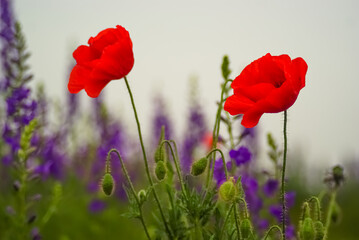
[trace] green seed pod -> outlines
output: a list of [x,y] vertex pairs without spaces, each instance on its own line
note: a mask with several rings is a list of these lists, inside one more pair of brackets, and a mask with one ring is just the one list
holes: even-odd
[[317,220],[314,224],[315,234],[315,238],[313,239],[318,240],[322,240],[324,239],[325,231],[324,231],[325,229],[322,222],[318,221]]
[[138,196],[140,203],[141,204],[145,202],[147,198],[147,194],[145,190],[141,189],[138,193]]
[[167,170],[164,162],[162,161],[158,161],[160,162],[157,162],[155,170],[155,174],[158,180],[161,181],[165,178]]
[[111,174],[109,173],[105,173],[104,177],[103,177],[101,185],[102,189],[106,196],[110,196],[113,192],[114,188],[114,180]]
[[241,221],[240,226],[241,239],[248,239],[252,234],[252,225],[249,219],[247,218],[245,218],[245,219]]
[[205,170],[207,166],[208,162],[208,159],[205,157],[202,158],[196,161],[192,164],[191,173],[194,176],[198,176],[202,174]]
[[313,222],[311,218],[307,217],[308,218],[305,218],[303,222],[302,227],[300,230],[301,239],[304,240],[314,240],[315,234],[315,232]]
[[231,177],[231,178],[222,184],[219,189],[219,193],[221,198],[225,201],[230,202],[234,200],[236,196],[237,192],[233,177]]

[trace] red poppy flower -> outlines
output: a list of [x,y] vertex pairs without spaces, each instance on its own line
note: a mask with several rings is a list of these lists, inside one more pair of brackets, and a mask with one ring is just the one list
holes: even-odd
[[120,79],[126,76],[131,70],[134,64],[134,60],[132,48],[132,43],[128,31],[121,26],[117,25],[116,28],[109,28],[102,31],[95,37],[91,37],[88,42],[89,46],[83,45],[80,46],[74,51],[73,56],[77,63],[71,73],[68,85],[68,90],[72,93],[77,93],[83,89],[84,89],[89,96],[94,98],[98,96],[102,90],[111,80]]
[[300,90],[305,86],[305,76],[308,68],[306,62],[301,58],[291,59],[288,55],[272,56],[269,53],[264,56],[254,61],[246,67],[244,69],[239,76],[235,78],[231,85],[234,91],[234,95],[230,96],[226,101],[223,108],[232,115],[243,114],[242,125],[248,128],[256,126],[263,113],[276,113],[286,110],[293,105],[296,100]]

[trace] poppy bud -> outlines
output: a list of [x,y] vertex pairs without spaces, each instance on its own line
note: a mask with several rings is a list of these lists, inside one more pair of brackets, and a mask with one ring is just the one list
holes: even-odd
[[114,189],[114,180],[111,174],[109,173],[105,173],[105,174],[102,180],[102,189],[106,196],[110,196],[112,193]]
[[162,161],[158,161],[160,162],[157,162],[155,170],[155,174],[158,180],[161,181],[165,178],[167,170],[166,169],[165,163]]
[[158,146],[155,152],[154,159],[156,163],[161,162],[159,161],[164,161],[165,157],[165,151],[163,146],[162,148]]
[[319,221],[316,221],[314,224],[315,234],[315,238],[313,239],[318,240],[323,240],[324,238],[325,233],[323,223]]
[[307,217],[308,218],[305,218],[302,224],[302,226],[300,230],[301,239],[306,240],[313,240],[315,235],[314,227],[313,222],[311,218]]
[[192,164],[191,173],[194,176],[198,176],[202,174],[205,170],[207,166],[208,160],[206,157],[204,157],[196,161]]
[[243,239],[248,239],[252,234],[252,226],[250,220],[247,218],[245,218],[245,219],[241,221],[240,226],[240,231],[242,240]]
[[236,186],[234,182],[234,178],[232,176],[230,179],[225,182],[220,186],[219,191],[220,196],[223,200],[228,202],[233,201],[236,196],[237,190],[236,191]]
[[147,197],[147,194],[145,190],[141,189],[138,193],[137,195],[138,195],[139,200],[140,204],[144,203]]

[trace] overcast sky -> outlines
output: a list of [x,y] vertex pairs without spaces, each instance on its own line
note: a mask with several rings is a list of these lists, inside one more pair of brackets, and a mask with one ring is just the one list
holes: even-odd
[[[44,82],[48,93],[51,97],[62,100],[66,88],[66,77],[73,50],[80,44],[86,44],[89,37],[94,36],[103,29],[121,24],[129,31],[133,42],[135,58],[135,65],[128,77],[135,97],[140,119],[147,131],[152,108],[151,101],[154,94],[160,91],[166,97],[173,119],[178,122],[179,132],[183,128],[186,111],[189,103],[189,77],[198,76],[198,95],[206,111],[209,126],[213,125],[216,108],[215,101],[219,100],[221,79],[220,66],[223,54],[229,55],[233,72],[231,78],[236,77],[247,64],[269,52],[273,55],[288,54],[293,58],[300,57],[304,58],[309,67],[306,79],[306,87],[301,91],[295,104],[290,108],[288,125],[290,150],[298,146],[302,149],[307,163],[323,163],[327,166],[359,153],[359,96],[358,92],[359,88],[359,2],[354,0],[336,0],[314,1],[310,0],[292,1],[285,0],[251,1],[230,0],[202,1],[187,0],[175,1],[94,0],[90,1],[70,0],[16,0],[15,11],[23,26],[29,48],[32,53],[30,61],[36,82]],[[104,93],[112,111],[120,115],[128,122],[134,121],[124,81],[113,81],[106,88]],[[260,119],[261,137],[270,130],[282,143],[282,114],[266,114]],[[81,96],[83,100],[87,100],[87,96],[82,91]]]

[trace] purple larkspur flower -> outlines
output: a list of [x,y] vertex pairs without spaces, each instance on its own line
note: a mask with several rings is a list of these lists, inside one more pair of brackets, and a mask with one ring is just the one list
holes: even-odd
[[[161,129],[163,125],[165,128],[165,139],[171,139],[173,134],[172,133],[172,124],[170,120],[166,111],[164,99],[160,97],[156,97],[154,100],[154,107],[155,105],[154,116],[152,125],[153,131],[153,138],[155,139],[159,139],[161,134]],[[157,144],[155,140],[154,142],[156,144]]]
[[95,199],[91,201],[88,207],[88,210],[93,213],[98,213],[103,211],[106,207],[107,206],[105,202],[99,199]]
[[[222,184],[226,179],[224,167],[222,158],[220,158],[215,161],[213,176],[216,181],[218,186]],[[232,163],[230,162],[226,162],[226,166],[228,171],[232,168]]]
[[0,13],[1,17],[0,26],[0,37],[7,41],[7,42],[11,42],[14,38],[14,17],[12,9],[12,1],[6,0],[0,0]]
[[271,197],[275,194],[278,189],[279,183],[276,179],[268,179],[264,185],[263,187],[263,191],[267,197]]
[[31,239],[34,240],[41,240],[42,238],[40,234],[40,232],[38,228],[36,227],[32,229],[31,232]]
[[36,167],[35,172],[41,176],[45,179],[51,176],[57,179],[62,179],[64,175],[64,164],[66,157],[65,153],[61,150],[61,143],[60,139],[55,136],[44,137],[46,138],[43,141],[43,145],[39,147],[37,155],[41,160],[40,164]]
[[286,230],[285,234],[287,239],[296,239],[295,236],[296,238],[296,233],[295,229],[293,225],[288,225],[287,227],[286,225]]
[[194,150],[200,145],[206,134],[206,126],[203,113],[202,114],[201,107],[197,104],[193,104],[190,109],[190,112],[185,133],[184,140],[182,145],[181,158],[181,163],[183,167],[183,172],[188,173],[192,164]]
[[282,222],[282,214],[283,212],[282,205],[276,204],[275,205],[271,205],[269,208],[269,211],[272,216],[276,219],[278,223]]
[[286,207],[289,208],[293,207],[295,203],[295,201],[296,193],[293,191],[289,191],[291,192],[286,192],[285,195]]
[[266,231],[268,229],[269,225],[269,221],[266,219],[258,219],[256,223],[256,227],[257,225],[258,227],[261,231]]
[[237,166],[239,166],[248,162],[251,160],[251,153],[247,147],[241,146],[237,150],[231,149],[229,153],[230,157],[234,160]]
[[244,175],[241,179],[242,184],[245,194],[245,198],[247,202],[249,210],[250,210],[252,214],[257,215],[263,206],[263,203],[258,194],[258,183],[256,179],[248,175]]

